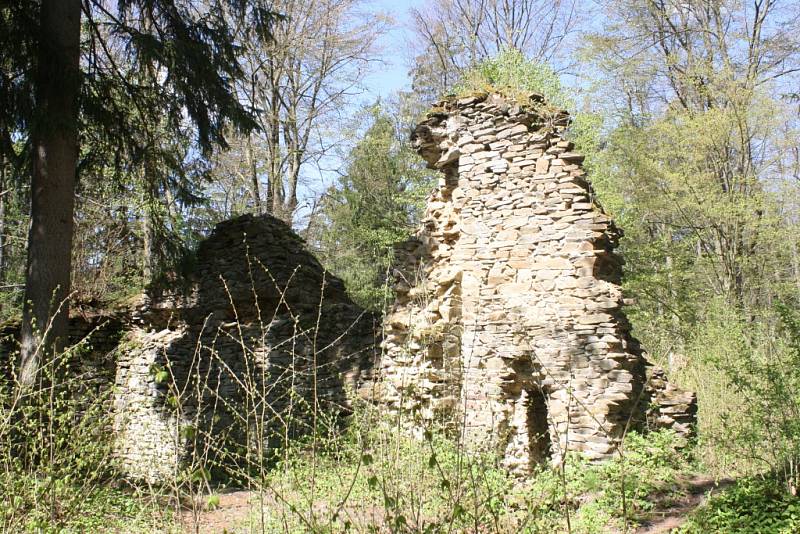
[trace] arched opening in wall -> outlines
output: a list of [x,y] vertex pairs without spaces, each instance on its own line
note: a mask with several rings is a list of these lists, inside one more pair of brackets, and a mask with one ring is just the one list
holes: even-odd
[[527,391],[527,427],[529,455],[531,467],[549,462],[551,458],[551,444],[548,419],[548,411],[545,391],[539,387],[533,387]]

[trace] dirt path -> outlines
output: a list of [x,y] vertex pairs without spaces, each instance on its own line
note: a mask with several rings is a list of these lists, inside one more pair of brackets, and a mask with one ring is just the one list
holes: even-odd
[[[219,504],[212,510],[206,509],[205,500],[194,511],[188,508],[181,513],[180,522],[185,534],[248,534],[255,532],[271,531],[269,527],[282,531],[289,526],[281,525],[280,518],[273,517],[267,520],[269,524],[262,529],[262,518],[257,514],[257,510],[285,510],[285,504],[278,502],[272,495],[262,495],[257,492],[242,490],[219,494]],[[384,519],[383,510],[378,507],[350,505],[341,509],[341,516],[355,524],[382,524]],[[328,517],[323,507],[315,508],[315,512],[322,517]]]
[[[271,496],[261,496],[257,493],[243,490],[219,494],[219,504],[212,510],[206,509],[205,502],[198,506],[196,513],[187,508],[181,515],[181,523],[185,533],[216,534],[246,534],[252,531],[260,531],[260,518],[255,515],[261,504],[260,498],[267,499],[263,504],[267,509],[280,507]],[[719,481],[706,475],[699,475],[679,482],[684,495],[676,500],[664,500],[665,505],[659,506],[651,514],[650,519],[637,529],[633,534],[667,534],[684,523],[689,513],[706,501],[709,492],[716,493],[731,485],[734,481],[727,479]],[[366,511],[344,510],[345,515],[364,516]]]
[[212,510],[206,509],[205,503],[198,505],[196,512],[189,509],[184,510],[180,517],[180,521],[186,533],[213,534],[236,534],[249,532],[248,526],[251,521],[257,519],[253,517],[253,512],[259,508],[259,494],[245,490],[219,494],[219,504]]
[[666,534],[679,527],[685,522],[688,514],[706,501],[709,492],[716,493],[731,485],[734,480],[726,479],[718,481],[706,475],[698,475],[683,482],[681,486],[686,492],[685,496],[675,501],[671,502],[669,506],[662,508],[658,508],[653,513],[651,519],[636,530],[634,534]]

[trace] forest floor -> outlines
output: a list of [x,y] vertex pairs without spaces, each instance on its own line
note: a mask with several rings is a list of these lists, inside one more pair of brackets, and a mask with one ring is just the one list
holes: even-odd
[[666,534],[679,527],[686,521],[688,515],[700,506],[704,504],[710,495],[717,493],[733,484],[733,479],[718,480],[708,475],[697,475],[680,482],[680,486],[683,490],[683,496],[678,499],[667,499],[663,501],[657,501],[655,510],[651,513],[651,517],[636,530],[635,534]]
[[[194,533],[209,534],[245,534],[267,532],[284,532],[279,520],[266,520],[270,524],[262,529],[258,511],[262,505],[265,510],[285,509],[285,505],[276,501],[273,497],[246,490],[240,490],[221,494],[218,505],[211,510],[206,509],[194,511],[187,509],[181,515],[180,522],[186,534]],[[383,523],[384,515],[379,508],[370,506],[362,507],[351,505],[342,510],[341,515],[351,520],[354,524],[371,525]],[[286,532],[296,532],[287,527]],[[314,512],[323,512],[320,508]]]
[[184,526],[187,533],[199,532],[212,534],[223,533],[238,533],[242,527],[248,523],[253,512],[259,504],[260,494],[250,491],[243,490],[219,494],[219,504],[214,509],[184,510],[180,518],[180,523]]
[[[262,531],[257,526],[260,522],[256,514],[262,498],[265,509],[273,509],[282,507],[274,498],[250,491],[240,490],[219,494],[219,504],[212,509],[184,510],[180,518],[180,522],[186,533],[221,534],[246,534]],[[696,475],[679,481],[682,497],[676,499],[665,494],[663,499],[656,498],[656,505],[649,518],[632,532],[636,534],[666,534],[681,526],[691,512],[703,505],[711,494],[717,493],[733,484],[732,479],[717,480],[709,475]],[[359,509],[350,507],[342,512],[356,522],[360,520],[368,524],[381,524],[381,513],[379,509]]]

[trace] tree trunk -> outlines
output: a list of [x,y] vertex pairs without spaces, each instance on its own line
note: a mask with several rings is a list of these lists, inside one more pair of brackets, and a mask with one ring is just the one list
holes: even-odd
[[142,219],[142,234],[143,238],[142,249],[142,273],[145,286],[151,285],[154,280],[155,267],[154,264],[154,225],[151,201],[149,198],[145,206],[145,212]]
[[33,154],[31,192],[31,223],[29,228],[25,294],[21,340],[20,383],[28,387],[37,381],[43,356],[52,354],[64,345],[68,331],[68,302],[70,286],[74,199],[78,150],[77,122],[78,114],[81,1],[77,0],[43,0],[41,5],[38,68],[36,82],[36,117],[31,134]]
[[4,286],[6,282],[6,276],[8,259],[7,252],[7,240],[6,235],[8,230],[6,225],[7,217],[7,198],[9,194],[8,184],[9,180],[6,179],[6,164],[4,156],[0,156],[0,286]]
[[142,181],[144,189],[144,211],[142,223],[143,243],[143,278],[146,286],[153,286],[160,278],[163,273],[164,264],[162,222],[165,208],[156,183],[156,176],[155,163],[148,152],[144,160]]
[[269,155],[270,159],[270,169],[268,198],[267,201],[269,213],[276,217],[280,218],[283,205],[283,178],[281,170],[280,119],[280,96],[277,89],[277,82],[273,80],[273,86],[271,91],[270,102],[271,115],[269,118],[270,122],[269,141],[270,151]]
[[250,175],[254,208],[255,213],[259,215],[263,214],[260,192],[260,187],[257,169],[257,165],[252,145],[252,134],[248,133],[246,144],[246,156],[248,168]]

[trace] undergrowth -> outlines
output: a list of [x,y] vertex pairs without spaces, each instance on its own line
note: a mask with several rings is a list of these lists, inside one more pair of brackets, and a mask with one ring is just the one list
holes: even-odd
[[[516,476],[501,465],[498,455],[469,453],[458,439],[432,427],[418,440],[401,431],[402,422],[368,404],[358,404],[344,431],[337,424],[290,444],[266,472],[255,477],[250,465],[242,465],[242,479],[249,480],[251,510],[247,518],[228,532],[401,533],[489,532],[540,533],[566,532],[579,534],[629,532],[687,493],[684,482],[696,468],[686,444],[671,431],[628,434],[616,459],[596,465],[573,453],[562,466],[540,466],[533,475]],[[173,511],[182,498],[167,487],[123,485],[111,451],[108,397],[74,396],[76,381],[26,391],[3,387],[2,405],[0,490],[6,497],[0,509],[0,525],[4,532],[167,532],[200,532],[198,525],[181,524]],[[800,530],[800,502],[773,479],[749,478],[716,495],[690,517],[680,534],[743,532],[786,534]],[[199,512],[218,506],[220,487],[210,483],[202,494],[184,496],[201,503]]]
[[3,496],[0,506],[0,532],[74,533],[93,532],[153,532],[156,525],[159,531],[169,531],[171,510],[162,507],[162,502],[149,492],[139,491],[122,483],[112,453],[112,420],[109,394],[87,390],[83,376],[70,375],[64,369],[85,354],[85,341],[75,345],[45,366],[39,383],[33,388],[21,387],[7,376],[0,384],[0,492]]
[[[588,533],[630,530],[654,508],[653,497],[681,493],[677,480],[692,466],[686,454],[678,448],[682,443],[670,432],[651,433],[644,437],[631,433],[625,442],[624,457],[602,464],[591,464],[577,454],[570,457],[563,470],[542,466],[535,475],[516,478],[500,465],[496,456],[467,454],[459,443],[434,430],[425,433],[424,439],[417,440],[397,431],[391,421],[368,411],[359,413],[345,435],[313,448],[307,443],[294,445],[268,477],[262,489],[268,496],[262,509],[255,509],[245,532],[409,532],[428,533],[451,532],[561,532]],[[623,490],[626,496],[627,510],[621,506]]]
[[792,534],[800,532],[800,499],[787,493],[782,483],[774,477],[753,477],[740,480],[732,487],[716,495],[711,496],[706,504],[693,512],[686,523],[679,529],[677,534],[695,534],[718,533],[743,534]]
[[[185,459],[189,480],[177,476],[158,485],[124,483],[113,453],[113,414],[110,395],[88,391],[83,378],[66,371],[86,350],[85,343],[74,346],[44,367],[38,387],[26,389],[14,383],[12,371],[0,388],[0,489],[5,497],[0,508],[0,528],[6,532],[201,532],[201,515],[220,505],[222,491],[241,486],[249,490],[247,518],[238,517],[229,532],[402,533],[627,533],[664,512],[673,503],[687,498],[688,480],[699,467],[687,442],[670,431],[627,434],[613,459],[598,465],[573,452],[562,463],[535,466],[532,473],[511,473],[502,463],[503,454],[470,452],[450,424],[447,431],[431,425],[418,440],[406,432],[411,414],[395,415],[364,401],[356,401],[345,425],[338,417],[313,410],[311,420],[303,413],[311,408],[299,395],[281,423],[287,425],[286,442],[268,447],[271,428],[263,424],[246,428],[251,439],[229,453],[223,440],[211,435]],[[745,532],[782,534],[800,531],[800,503],[784,483],[797,469],[773,470],[775,477],[749,477],[715,496],[691,515],[681,534]],[[263,391],[244,384],[247,406],[267,397]],[[303,437],[289,439],[288,428],[313,420]],[[171,378],[166,369],[155,369],[154,387]],[[226,487],[214,475],[224,462]],[[198,425],[174,429],[200,434]],[[164,410],[180,410],[179,402],[165,404]],[[791,354],[800,354],[799,343]]]

